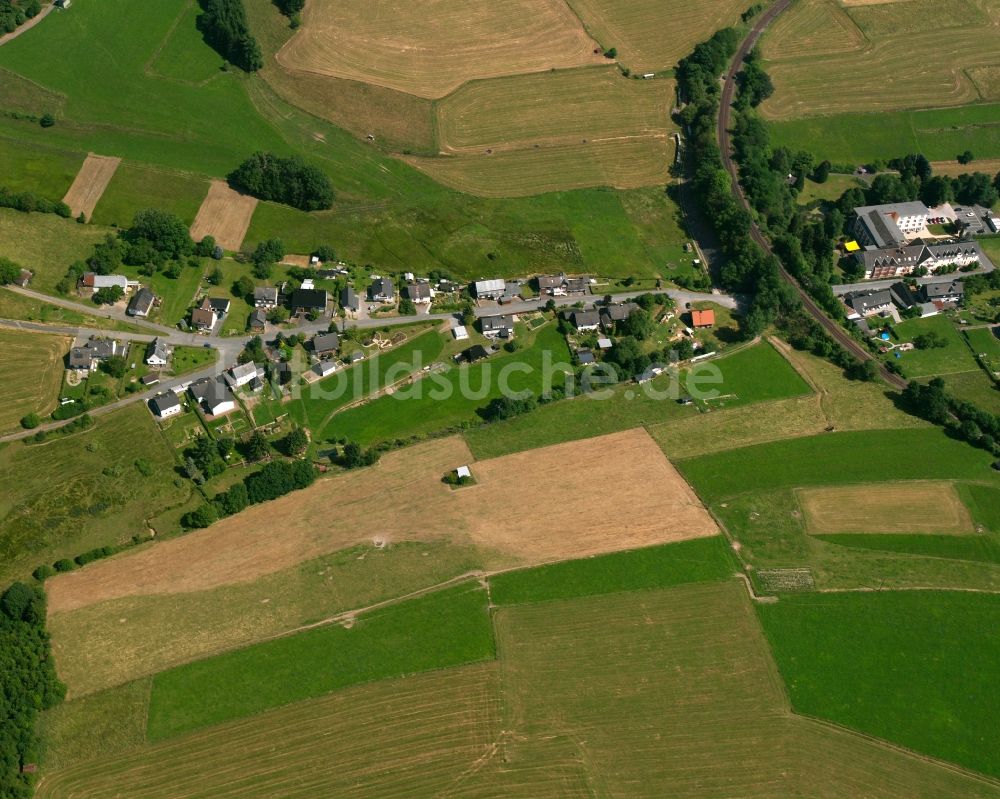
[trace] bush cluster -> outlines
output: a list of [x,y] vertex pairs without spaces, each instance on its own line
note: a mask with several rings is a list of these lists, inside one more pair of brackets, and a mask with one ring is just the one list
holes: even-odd
[[13,209],[26,213],[36,212],[41,213],[51,213],[68,219],[71,215],[71,211],[68,205],[61,201],[55,201],[39,197],[30,192],[14,192],[7,188],[0,186],[0,207]]
[[205,527],[222,517],[236,513],[251,505],[277,498],[292,491],[307,487],[315,481],[316,473],[311,462],[304,460],[289,461],[272,461],[256,472],[247,476],[243,481],[216,495],[213,500],[184,515],[180,521],[186,529]]
[[18,27],[41,12],[40,0],[34,0],[20,1],[16,3],[11,0],[0,0],[0,34],[13,32]]
[[327,176],[317,168],[309,165],[296,156],[284,158],[265,152],[256,152],[229,174],[228,180],[234,188],[261,199],[280,203],[307,211],[323,210],[331,207],[334,199],[334,191]]
[[207,43],[228,61],[247,72],[255,72],[263,66],[263,58],[261,48],[249,28],[242,0],[199,0],[203,13],[199,15],[197,23]]

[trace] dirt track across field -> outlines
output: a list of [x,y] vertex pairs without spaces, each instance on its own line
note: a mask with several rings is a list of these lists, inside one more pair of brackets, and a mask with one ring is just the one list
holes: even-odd
[[540,563],[716,534],[718,526],[645,430],[637,429],[602,437],[556,445],[471,464],[477,485],[452,490],[440,481],[445,472],[473,460],[463,440],[453,436],[385,455],[378,466],[321,480],[311,487],[250,509],[205,529],[54,578],[48,582],[50,612],[55,614],[126,596],[198,591],[244,582],[359,543],[374,541],[450,540],[496,553],[490,567]]
[[242,194],[230,188],[226,182],[214,179],[190,229],[191,238],[198,242],[207,235],[211,235],[219,245],[225,249],[234,251],[239,250],[250,224],[257,202],[256,198]]
[[90,153],[85,160],[63,200],[69,206],[74,217],[82,213],[89,219],[122,160],[117,157],[101,156]]

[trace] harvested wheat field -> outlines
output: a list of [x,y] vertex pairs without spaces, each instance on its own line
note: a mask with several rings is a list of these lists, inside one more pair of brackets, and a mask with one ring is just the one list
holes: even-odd
[[257,204],[257,198],[239,193],[220,180],[213,180],[206,196],[190,229],[191,238],[198,242],[207,235],[212,235],[219,245],[228,250],[239,250],[242,244]]
[[312,0],[303,11],[303,25],[277,55],[278,63],[286,69],[368,82],[427,98],[440,98],[469,80],[579,66],[605,61],[571,9],[561,0],[434,0],[428,4],[386,0]]
[[30,413],[45,414],[55,405],[64,370],[63,357],[70,347],[71,338],[36,334],[29,335],[11,330],[0,330],[0,348],[4,354],[0,362],[0,430],[8,430],[17,426],[18,420]]
[[[795,5],[765,37],[762,47],[775,88],[774,95],[762,104],[761,111],[767,118],[784,119],[859,111],[869,112],[963,105],[982,101],[990,96],[989,73],[974,74],[972,70],[1000,62],[1000,19],[980,4],[965,0],[945,5],[928,0],[872,4],[849,4],[845,11],[836,0],[809,0]],[[802,44],[816,40],[817,29],[829,34],[829,40],[807,51]],[[864,101],[859,107],[857,75],[866,75]]]
[[553,145],[527,149],[502,151],[489,154],[469,154],[435,157],[402,156],[403,160],[449,188],[483,197],[498,198],[528,196],[547,192],[606,186],[622,189],[661,185],[669,181],[669,167],[673,160],[674,144],[664,135],[590,140],[586,143]]
[[[643,429],[529,451],[473,464],[477,485],[453,491],[440,481],[445,472],[473,460],[463,440],[453,436],[385,455],[378,466],[318,481],[313,487],[249,509],[203,530],[60,575],[47,582],[50,615],[128,596],[200,591],[231,584],[246,583],[304,561],[360,543],[373,541],[447,540],[496,552],[492,566],[533,564],[716,534],[717,526],[686,483]],[[614,502],[615,514],[608,515],[608,502]]]
[[95,155],[90,153],[85,160],[63,200],[70,207],[73,217],[83,213],[89,219],[93,211],[111,180],[121,161],[121,158]]
[[961,534],[974,532],[973,521],[951,482],[916,482],[799,489],[796,493],[804,514],[808,532],[816,534],[837,533],[908,533]]
[[619,61],[634,72],[658,71],[673,68],[681,58],[689,54],[697,43],[708,39],[716,30],[737,23],[748,4],[740,0],[715,0],[711,2],[692,2],[688,0],[569,0],[569,4],[582,20],[586,29],[606,48],[616,47]]
[[99,797],[122,796],[150,799],[161,797],[327,797],[366,796],[399,797],[442,795],[489,763],[499,729],[499,702],[496,664],[490,663],[352,687],[315,700],[296,703],[261,715],[218,726],[113,757],[95,760],[46,775],[37,788],[37,797]]
[[610,65],[473,82],[463,87],[437,104],[438,131],[443,152],[483,152],[485,148],[511,149],[556,143],[580,143],[582,139],[606,139],[618,137],[662,136],[677,129],[670,119],[670,110],[674,103],[675,84],[673,80],[637,81],[623,78],[617,67]]
[[931,163],[934,175],[958,176],[958,175],[976,172],[981,172],[991,175],[996,175],[1000,170],[1000,158],[992,159],[977,159],[969,164],[961,164],[957,161],[936,161]]

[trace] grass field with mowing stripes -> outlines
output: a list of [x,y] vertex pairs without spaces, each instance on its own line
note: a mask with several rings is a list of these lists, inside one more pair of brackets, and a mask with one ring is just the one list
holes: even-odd
[[1000,596],[939,591],[810,595],[782,598],[778,603],[756,607],[797,711],[836,722],[993,776],[1000,776],[1000,758],[995,743],[1000,697],[995,687],[1000,675],[1000,640],[987,632],[1000,626]]
[[494,644],[487,611],[486,593],[476,584],[466,584],[357,616],[352,626],[327,625],[182,666],[155,676],[150,700],[148,738],[153,741],[327,693],[354,684],[489,659],[494,656]]

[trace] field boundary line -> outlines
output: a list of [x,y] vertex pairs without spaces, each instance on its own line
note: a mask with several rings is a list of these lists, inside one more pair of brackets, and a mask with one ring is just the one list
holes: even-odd
[[792,715],[808,723],[835,731],[863,740],[880,748],[898,753],[947,770],[953,773],[964,776],[991,787],[1000,787],[1000,779],[964,767],[954,762],[935,757],[853,728],[842,725],[835,722],[792,710]]

